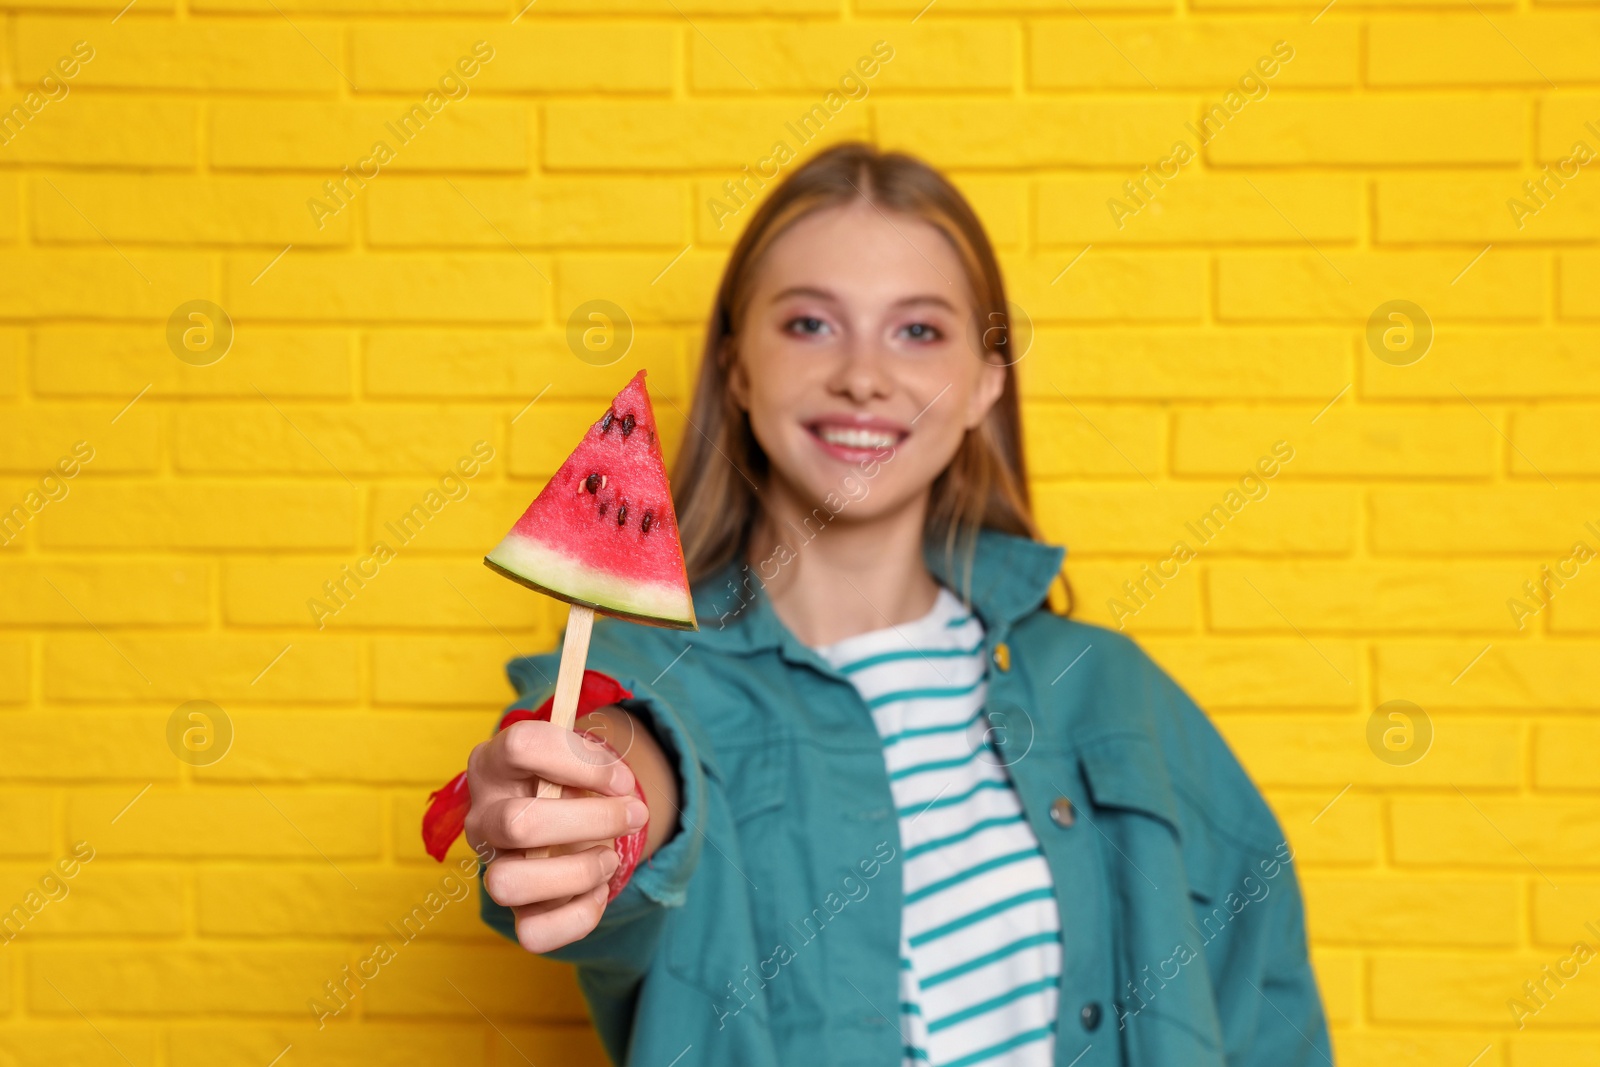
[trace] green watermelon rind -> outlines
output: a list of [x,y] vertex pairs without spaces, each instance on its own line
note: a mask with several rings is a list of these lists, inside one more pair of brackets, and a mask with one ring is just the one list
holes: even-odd
[[[663,627],[688,631],[699,630],[685,586],[672,583],[650,583],[646,585],[622,577],[603,574],[527,537],[511,534],[484,558],[485,564],[497,573],[531,589],[565,602],[586,606],[606,615]],[[569,589],[556,589],[526,577],[524,571],[570,575]],[[617,605],[624,603],[637,607],[650,607],[653,600],[659,612],[628,610]],[[652,596],[652,586],[659,586],[662,595]]]

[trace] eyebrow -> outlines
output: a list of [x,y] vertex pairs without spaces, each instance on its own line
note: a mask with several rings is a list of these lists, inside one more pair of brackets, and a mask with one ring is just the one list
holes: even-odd
[[[792,296],[808,296],[836,303],[840,300],[836,294],[828,290],[812,286],[792,286],[779,292],[772,297],[773,303]],[[895,302],[890,306],[898,308],[927,304],[939,306],[953,312],[957,311],[954,305],[944,297],[933,294],[920,294],[903,298]]]

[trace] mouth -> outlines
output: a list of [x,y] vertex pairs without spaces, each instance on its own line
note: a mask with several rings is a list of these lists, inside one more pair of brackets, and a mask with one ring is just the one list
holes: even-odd
[[806,424],[806,429],[825,451],[836,458],[851,462],[883,457],[910,435],[910,430],[888,420],[873,418],[854,418],[848,419],[822,418]]

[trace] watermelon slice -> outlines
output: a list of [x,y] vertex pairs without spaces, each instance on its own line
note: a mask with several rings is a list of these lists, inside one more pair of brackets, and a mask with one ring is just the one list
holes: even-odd
[[560,600],[590,607],[601,613],[674,629],[697,630],[696,622],[655,418],[641,369],[619,393],[501,543],[484,558],[487,565],[504,576]]

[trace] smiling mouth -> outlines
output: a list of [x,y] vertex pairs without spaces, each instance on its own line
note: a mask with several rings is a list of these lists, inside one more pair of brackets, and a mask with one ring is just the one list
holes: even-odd
[[849,426],[835,423],[811,423],[807,428],[813,436],[830,449],[848,452],[877,454],[892,449],[907,437],[909,433],[882,427]]

